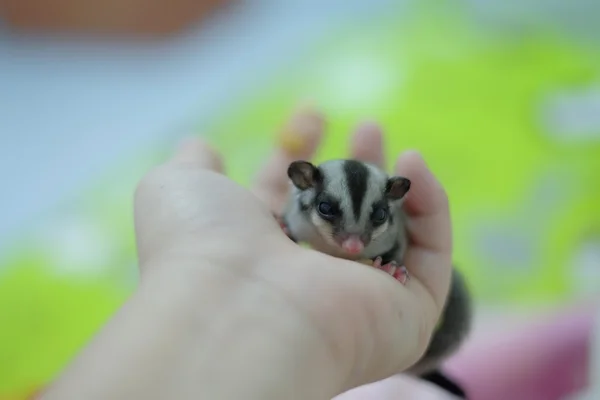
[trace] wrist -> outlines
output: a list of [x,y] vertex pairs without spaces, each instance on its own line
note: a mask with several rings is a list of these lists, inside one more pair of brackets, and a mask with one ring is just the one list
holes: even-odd
[[[330,399],[341,391],[342,377],[320,333],[301,311],[281,292],[261,279],[254,273],[256,269],[250,265],[237,269],[227,265],[206,265],[181,269],[182,277],[176,278],[173,273],[166,272],[164,277],[155,276],[157,282],[172,278],[175,286],[186,285],[190,298],[173,307],[181,309],[186,318],[196,322],[183,328],[189,332],[190,344],[186,346],[194,350],[181,366],[183,376],[193,376],[193,382],[184,382],[194,386],[194,392],[208,398],[279,399],[285,398]],[[272,260],[256,260],[262,266]]]
[[162,398],[222,398],[277,399],[285,398],[326,399],[334,397],[341,389],[341,376],[318,331],[276,290],[256,279],[242,278],[226,266],[218,267],[203,264],[189,267],[168,265],[153,269],[144,275],[139,287],[130,299],[44,398],[109,398],[114,399],[147,398],[160,393]]
[[194,277],[185,281],[193,281],[196,308],[188,310],[190,318],[198,319],[195,337],[199,339],[194,346],[200,357],[193,357],[185,368],[194,372],[197,387],[206,398],[279,399],[286,398],[319,399],[330,399],[342,390],[344,378],[321,333],[308,318],[285,294],[254,275],[251,265],[243,270],[244,276],[223,265],[214,269],[219,272],[197,275],[198,271],[191,272]]

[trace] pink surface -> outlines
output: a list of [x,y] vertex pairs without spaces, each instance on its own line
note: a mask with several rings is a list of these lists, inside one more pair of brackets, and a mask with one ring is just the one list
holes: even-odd
[[549,321],[539,322],[513,332],[505,330],[487,333],[479,340],[473,340],[455,357],[449,361],[445,369],[448,374],[464,385],[472,400],[555,400],[564,399],[567,395],[576,393],[587,386],[590,346],[592,336],[594,315],[593,310],[572,310],[555,317]]

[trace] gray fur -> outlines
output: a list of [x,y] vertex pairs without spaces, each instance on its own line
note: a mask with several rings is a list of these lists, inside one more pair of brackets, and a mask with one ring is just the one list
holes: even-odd
[[[354,214],[350,191],[344,170],[344,164],[347,160],[331,160],[318,165],[323,177],[322,183],[307,189],[301,189],[291,184],[291,196],[283,215],[290,231],[296,240],[310,244],[314,249],[342,258],[352,258],[342,253],[336,246],[328,241],[328,232],[320,231],[314,223],[313,218],[317,214],[315,200],[319,195],[326,194],[338,200],[343,216],[336,229],[341,229],[350,234],[370,234],[373,230],[369,223],[370,210],[374,202],[382,200],[388,179],[388,175],[375,166],[368,164],[364,164],[368,169],[367,191],[362,202],[361,211],[357,219]],[[405,243],[405,236],[399,228],[402,224],[403,218],[400,206],[402,199],[389,201],[391,220],[390,226],[385,233],[378,237],[373,238],[358,257],[351,257],[354,259],[373,258],[387,251],[399,242]],[[401,250],[403,255],[405,244]]]
[[[316,166],[319,178],[311,187],[299,187],[291,182],[291,195],[284,212],[284,219],[292,237],[297,241],[309,244],[314,249],[338,257],[350,259],[370,259],[390,253],[387,262],[393,259],[402,266],[408,242],[406,231],[405,216],[401,207],[404,197],[396,198],[386,197],[386,187],[390,178],[386,173],[374,165],[361,163],[364,169],[357,165],[348,165],[348,160],[331,160]],[[407,372],[416,375],[420,375],[438,368],[441,362],[458,349],[471,327],[471,299],[464,278],[457,270],[453,269],[452,282],[443,312],[441,325],[433,335],[429,345],[423,357]],[[389,218],[386,229],[380,229],[380,234],[369,241],[361,254],[351,257],[342,252],[331,237],[342,230],[349,233],[362,235],[366,238],[377,232],[377,227],[372,226],[370,219],[373,204],[383,201],[389,206]],[[327,221],[319,218],[316,208],[320,198],[334,199],[338,202],[342,217],[337,222]],[[361,196],[353,193],[358,187],[367,189]],[[356,214],[357,199],[360,199],[360,213]],[[358,171],[354,177],[348,175],[352,171]],[[365,178],[364,171],[368,171]]]
[[434,333],[431,339],[428,347],[425,353],[417,363],[410,368],[407,372],[416,375],[421,375],[436,369],[440,366],[441,362],[457,351],[470,331],[472,322],[472,302],[468,288],[464,276],[455,268],[452,269],[451,285],[444,309],[441,316],[442,320],[440,327]]

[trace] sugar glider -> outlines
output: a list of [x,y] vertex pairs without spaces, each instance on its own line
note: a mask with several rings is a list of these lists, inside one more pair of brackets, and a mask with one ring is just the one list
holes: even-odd
[[[390,176],[374,165],[350,159],[328,160],[318,166],[303,160],[292,162],[286,171],[291,182],[292,193],[279,222],[292,240],[308,244],[314,249],[334,256],[352,260],[372,260],[374,266],[389,273],[405,285],[410,277],[402,262],[409,243],[406,230],[406,218],[402,208],[402,202],[411,185],[410,179],[399,176]],[[440,364],[461,345],[471,326],[471,300],[467,286],[461,274],[453,267],[451,286],[440,321],[422,358],[407,372],[444,387],[456,395],[466,397],[462,389],[439,371]]]

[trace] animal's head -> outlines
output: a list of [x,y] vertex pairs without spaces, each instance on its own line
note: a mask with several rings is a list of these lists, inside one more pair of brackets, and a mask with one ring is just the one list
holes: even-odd
[[391,233],[396,234],[397,215],[396,211],[412,184],[409,179],[399,176],[390,176],[373,165],[354,160],[333,160],[317,165],[301,160],[290,164],[287,172],[296,192],[299,209],[328,245],[336,247],[348,256],[357,256],[364,252],[369,245],[377,243]]

